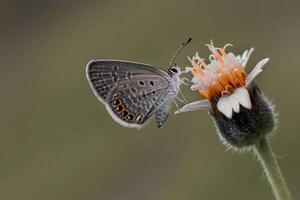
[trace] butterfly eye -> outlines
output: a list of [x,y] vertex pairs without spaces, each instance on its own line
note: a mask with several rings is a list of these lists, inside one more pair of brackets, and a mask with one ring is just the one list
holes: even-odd
[[171,68],[170,70],[174,73],[178,73],[178,70],[175,68]]

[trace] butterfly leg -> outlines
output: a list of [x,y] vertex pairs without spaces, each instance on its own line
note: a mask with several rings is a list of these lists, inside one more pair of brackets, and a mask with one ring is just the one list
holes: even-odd
[[192,67],[186,67],[185,70],[180,72],[180,74],[191,72],[193,69]]
[[182,103],[184,103],[185,105],[186,101],[184,100],[183,100],[176,96],[175,99],[176,99]]
[[[179,86],[177,86],[178,91],[180,95],[182,97],[183,101],[180,98],[176,97],[182,101],[182,103],[187,103],[188,102],[182,93],[179,87]],[[183,102],[184,101],[184,102]]]
[[[178,110],[180,109],[176,101],[175,102],[175,98],[169,94],[170,99],[171,98],[175,105]],[[175,95],[175,97],[176,97],[176,96]]]
[[184,77],[182,77],[180,81],[180,84],[187,85],[192,85],[192,83],[188,78]]

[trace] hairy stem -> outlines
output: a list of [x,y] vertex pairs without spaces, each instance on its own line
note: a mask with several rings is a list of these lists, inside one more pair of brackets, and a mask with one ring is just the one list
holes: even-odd
[[288,189],[282,173],[280,169],[270,145],[267,139],[263,138],[254,146],[254,150],[260,161],[262,166],[265,171],[266,175],[271,186],[274,194],[276,198],[276,200],[292,200],[291,194],[290,193]]

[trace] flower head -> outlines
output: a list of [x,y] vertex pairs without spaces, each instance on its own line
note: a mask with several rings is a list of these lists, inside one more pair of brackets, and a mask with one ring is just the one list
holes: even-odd
[[212,53],[209,57],[211,63],[207,64],[205,63],[204,59],[199,56],[198,53],[190,60],[192,65],[192,72],[195,77],[191,80],[194,84],[192,87],[193,90],[198,90],[203,97],[209,100],[213,98],[220,97],[225,94],[230,95],[236,87],[237,88],[242,87],[246,85],[246,81],[245,77],[246,73],[242,65],[233,53],[226,53],[225,48],[231,44],[226,45],[222,48],[216,48],[212,43],[207,45]]
[[246,73],[245,68],[249,58],[254,49],[247,50],[241,55],[235,55],[231,52],[226,52],[226,48],[232,44],[226,44],[223,48],[215,47],[212,42],[207,45],[211,52],[208,63],[196,53],[190,60],[192,67],[187,67],[186,70],[192,72],[193,76],[191,90],[197,90],[204,99],[200,101],[194,102],[186,105],[177,111],[177,113],[201,109],[205,109],[209,111],[213,117],[222,138],[228,143],[236,147],[248,146],[254,144],[259,138],[272,130],[275,123],[272,107],[265,97],[254,82],[254,80],[261,71],[263,67],[270,59],[266,58],[260,61],[249,74]]

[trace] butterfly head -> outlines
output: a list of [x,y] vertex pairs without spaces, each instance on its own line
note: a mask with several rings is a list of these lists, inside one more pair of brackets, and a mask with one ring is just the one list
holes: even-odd
[[181,72],[181,71],[180,67],[176,64],[172,65],[174,66],[169,67],[168,72],[168,74],[172,77],[179,76]]

